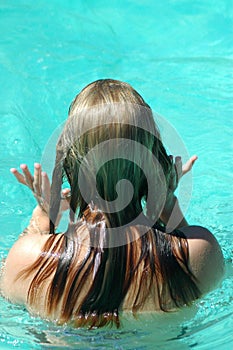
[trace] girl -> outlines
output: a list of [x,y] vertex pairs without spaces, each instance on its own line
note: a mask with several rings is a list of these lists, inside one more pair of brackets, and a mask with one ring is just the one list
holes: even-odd
[[[193,156],[186,164],[182,166],[181,158],[168,156],[163,145],[150,108],[139,94],[128,84],[114,80],[107,79],[94,82],[84,88],[76,97],[70,107],[68,120],[57,144],[56,157],[51,187],[46,173],[42,171],[40,164],[35,164],[33,177],[25,164],[21,165],[21,174],[15,168],[11,169],[17,180],[31,189],[38,202],[33,212],[30,224],[10,250],[2,272],[1,284],[2,294],[12,302],[24,304],[30,311],[48,319],[55,320],[60,323],[71,322],[76,326],[100,327],[109,324],[120,325],[120,312],[169,311],[188,305],[205,293],[211,290],[219,281],[223,272],[223,259],[220,247],[213,235],[205,228],[197,226],[189,226],[180,209],[178,200],[174,194],[180,178],[191,169],[197,157]],[[62,233],[55,233],[58,224],[63,211],[69,209],[69,223],[66,231]],[[69,181],[70,189],[61,190],[62,182]]]

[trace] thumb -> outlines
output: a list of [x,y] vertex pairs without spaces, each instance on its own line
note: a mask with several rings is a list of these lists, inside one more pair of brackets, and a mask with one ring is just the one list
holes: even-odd
[[67,211],[65,210],[69,209],[70,199],[71,192],[69,188],[65,188],[67,189],[63,189],[61,194],[62,194],[61,200],[62,198],[61,207],[61,211]]
[[191,170],[195,162],[198,158],[196,155],[193,155],[182,167],[182,175],[184,175]]

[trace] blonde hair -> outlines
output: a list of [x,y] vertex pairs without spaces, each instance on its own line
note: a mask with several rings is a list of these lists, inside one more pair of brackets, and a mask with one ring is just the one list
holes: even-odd
[[[100,327],[110,323],[120,327],[119,312],[126,298],[132,311],[136,312],[144,305],[149,296],[157,296],[158,309],[166,311],[189,303],[201,295],[194,278],[188,267],[188,248],[187,241],[182,232],[177,231],[167,234],[164,227],[157,222],[153,226],[153,220],[157,220],[162,202],[166,194],[160,185],[165,183],[165,191],[171,167],[171,162],[163,145],[150,108],[143,99],[130,85],[114,80],[106,79],[97,81],[84,88],[71,104],[68,120],[57,145],[57,153],[52,182],[50,210],[51,235],[44,247],[41,255],[33,265],[23,272],[25,277],[35,272],[28,293],[28,300],[31,305],[36,302],[39,285],[54,272],[53,279],[46,295],[45,306],[48,316],[56,312],[57,306],[61,304],[61,314],[59,318],[61,322],[73,321],[76,326]],[[61,186],[65,176],[71,185],[70,220],[67,230],[56,243],[54,227],[59,208]],[[117,200],[116,186],[124,179],[123,185],[118,195],[130,195],[130,186],[125,186],[130,182],[133,188],[131,201],[124,207]],[[80,253],[86,231],[89,235],[84,258],[80,259]],[[147,203],[147,214],[141,215],[143,197]],[[89,157],[90,152],[99,145],[104,145],[93,157]],[[119,228],[113,240],[112,228]],[[122,147],[123,155],[116,152]],[[80,189],[84,183],[84,193]],[[79,176],[82,172],[81,183]]]
[[[147,216],[154,221],[158,219],[167,195],[167,184],[171,166],[171,162],[162,143],[160,135],[155,123],[151,109],[137,92],[128,84],[116,80],[106,79],[94,82],[85,87],[76,97],[70,106],[68,119],[57,146],[57,159],[55,167],[55,172],[60,169],[59,175],[61,179],[61,167],[71,186],[70,218],[74,223],[74,214],[79,207],[81,217],[87,205],[91,202],[98,206],[104,201],[104,207],[99,208],[106,212],[117,212],[123,206],[124,198],[132,198],[132,188],[123,181],[121,188],[122,197],[116,202],[116,186],[123,178],[132,184],[134,193],[131,205],[114,215],[104,215],[110,226],[123,225],[126,216],[130,219],[141,211],[141,199],[145,199],[147,203]],[[56,194],[52,203],[57,203],[60,192],[60,186],[56,182],[59,176],[55,175],[52,187],[52,194]],[[49,216],[55,222],[56,215],[52,211]]]

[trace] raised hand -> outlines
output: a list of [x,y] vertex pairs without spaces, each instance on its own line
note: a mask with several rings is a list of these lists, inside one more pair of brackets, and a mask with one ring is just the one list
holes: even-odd
[[[34,163],[34,175],[32,175],[28,168],[27,164],[21,164],[20,167],[23,173],[21,173],[15,168],[10,169],[11,173],[15,176],[18,182],[28,187],[32,191],[35,198],[36,198],[37,202],[40,207],[44,212],[48,213],[49,209],[50,197],[50,182],[47,173],[42,171],[41,165],[38,163]],[[61,212],[67,210],[69,207],[69,199],[70,191],[68,188],[62,190],[61,197],[61,201],[60,210]]]
[[198,158],[196,155],[193,155],[182,167],[182,176],[184,175],[191,170],[195,162]]
[[49,205],[50,199],[50,182],[48,177],[46,173],[42,171],[41,166],[39,163],[35,163],[34,166],[34,175],[32,175],[28,168],[26,164],[21,164],[20,167],[22,171],[22,173],[19,172],[16,168],[12,168],[10,169],[11,173],[15,176],[18,182],[28,187],[32,192],[42,210],[46,212],[48,212]]
[[178,186],[178,184],[182,176],[189,172],[192,168],[194,164],[198,157],[195,155],[193,155],[183,166],[182,161],[182,160],[180,156],[176,156],[175,159],[174,163],[173,160],[173,156],[169,156],[173,163],[172,164],[172,166],[170,176],[169,186],[168,187],[169,191],[174,192]]

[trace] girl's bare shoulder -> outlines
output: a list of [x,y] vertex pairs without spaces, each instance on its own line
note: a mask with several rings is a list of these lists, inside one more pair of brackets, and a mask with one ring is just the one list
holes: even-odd
[[207,229],[203,227],[199,226],[188,226],[180,229],[185,235],[188,241],[189,251],[189,262],[190,268],[192,272],[197,279],[199,287],[202,293],[206,293],[215,288],[222,278],[224,273],[224,261],[223,256],[220,245],[212,233]]
[[13,245],[9,251],[8,255],[2,266],[2,270],[0,284],[0,288],[2,295],[8,299],[13,302],[25,304],[27,297],[27,293],[32,277],[24,279],[17,279],[19,273],[33,265],[33,263],[37,260],[41,253],[44,245],[48,239],[50,235],[39,235],[34,233],[30,233],[25,235],[21,235],[17,241]]

